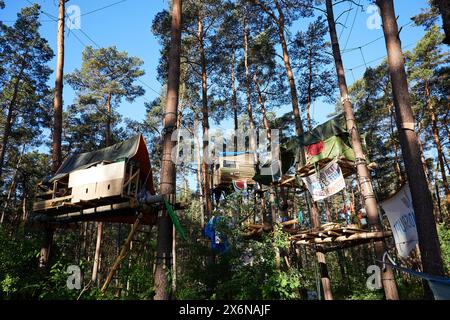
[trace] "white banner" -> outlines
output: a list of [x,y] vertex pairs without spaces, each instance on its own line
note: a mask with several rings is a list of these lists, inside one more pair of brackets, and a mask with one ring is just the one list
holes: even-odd
[[385,211],[389,221],[398,252],[399,256],[404,258],[408,257],[411,251],[415,247],[418,242],[418,238],[415,219],[415,216],[412,203],[410,189],[407,183],[399,192],[392,197],[380,203],[380,205]]
[[326,166],[317,173],[311,175],[306,177],[302,177],[303,181],[307,187],[314,201],[322,200],[340,191],[345,188],[345,181],[343,176],[342,171],[337,162],[333,161]]

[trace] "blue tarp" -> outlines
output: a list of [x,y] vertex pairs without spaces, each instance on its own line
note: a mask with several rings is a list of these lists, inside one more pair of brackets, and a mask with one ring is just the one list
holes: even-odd
[[433,292],[434,298],[437,300],[450,300],[450,278],[432,275],[417,271],[405,268],[392,264],[386,263],[398,270],[404,272],[420,277],[428,281],[430,287]]
[[223,253],[227,251],[229,247],[229,243],[228,243],[226,235],[220,232],[216,232],[217,223],[223,219],[223,217],[219,217],[213,216],[206,225],[204,231],[205,236],[210,239],[211,243],[211,248],[215,251],[219,253]]

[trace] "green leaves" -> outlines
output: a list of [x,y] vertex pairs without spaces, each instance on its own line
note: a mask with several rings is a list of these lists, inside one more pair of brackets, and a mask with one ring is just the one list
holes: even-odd
[[298,273],[290,271],[285,272],[277,271],[271,275],[267,282],[263,287],[263,299],[279,299],[283,300],[290,299],[297,299],[300,297],[299,290],[301,286],[301,277]]

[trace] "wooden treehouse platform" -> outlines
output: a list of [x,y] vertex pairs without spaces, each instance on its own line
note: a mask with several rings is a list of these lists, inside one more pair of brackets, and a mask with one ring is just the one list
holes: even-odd
[[[303,230],[299,230],[294,226],[298,225],[298,220],[291,220],[281,223],[284,231],[290,234],[289,240],[296,245],[305,245],[309,246],[314,245],[320,247],[326,251],[331,251],[338,248],[357,246],[362,244],[392,236],[392,231],[379,231],[373,232],[360,228],[356,225],[350,225],[346,226],[336,223],[327,223],[316,229]],[[259,224],[247,224],[244,229],[244,237],[253,238],[259,236],[265,231],[269,231],[271,229]]]
[[255,174],[255,163],[254,154],[245,152],[228,155],[223,155],[216,158],[214,162],[212,177],[212,184],[214,188],[221,189],[225,189],[229,188],[234,180],[246,180],[248,185],[254,185],[255,181],[252,179]]
[[346,247],[354,246],[369,242],[373,240],[380,240],[384,238],[392,236],[392,231],[376,231],[374,232],[359,228],[355,225],[343,226],[340,224],[334,223],[330,223],[321,226],[320,228],[301,231],[291,235],[288,239],[298,245],[318,245],[323,246],[331,244],[338,245],[343,245]]
[[39,184],[40,193],[38,193],[33,204],[33,215],[30,220],[35,223],[68,223],[82,221],[93,221],[127,223],[134,223],[138,212],[143,213],[142,224],[152,225],[156,223],[158,206],[140,204],[138,197],[143,194],[155,195],[151,166],[146,144],[141,134],[133,138],[106,148],[90,152],[68,156],[54,175],[47,178]]

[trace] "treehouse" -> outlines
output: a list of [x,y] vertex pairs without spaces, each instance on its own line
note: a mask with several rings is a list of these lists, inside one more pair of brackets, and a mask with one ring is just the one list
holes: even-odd
[[268,186],[274,183],[282,186],[289,187],[297,187],[297,184],[295,180],[295,172],[292,170],[295,159],[295,153],[291,147],[288,144],[279,146],[279,155],[276,159],[269,155],[266,162],[260,162],[260,167],[257,173],[253,178],[254,180],[262,185]]
[[133,223],[138,210],[143,213],[143,224],[155,224],[157,211],[150,206],[139,205],[138,195],[155,195],[153,180],[148,151],[143,136],[139,135],[123,142],[95,151],[70,156],[66,158],[55,174],[46,178],[39,185],[40,190],[33,205],[33,222],[62,222],[95,221],[129,223]]
[[246,180],[248,185],[254,184],[253,176],[255,175],[255,167],[256,163],[254,153],[246,152],[224,152],[215,159],[213,167],[213,187],[219,189],[228,187],[232,184],[233,180]]
[[336,159],[345,177],[349,176],[355,173],[355,154],[351,145],[350,136],[346,129],[345,119],[343,115],[339,115],[307,132],[299,142],[299,145],[304,147],[305,156],[306,160],[306,164],[298,170],[298,175],[303,177],[313,174],[316,170],[321,169],[334,159]]

